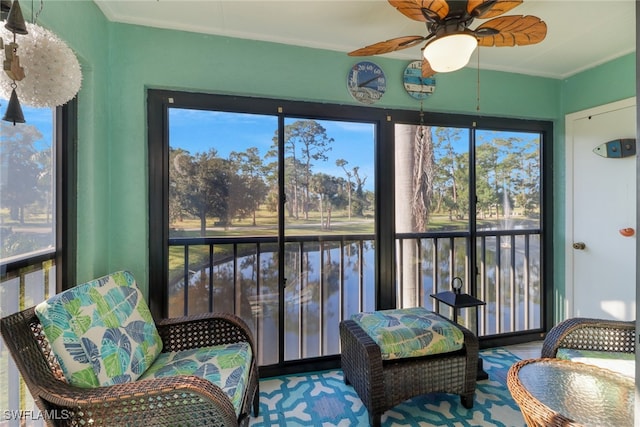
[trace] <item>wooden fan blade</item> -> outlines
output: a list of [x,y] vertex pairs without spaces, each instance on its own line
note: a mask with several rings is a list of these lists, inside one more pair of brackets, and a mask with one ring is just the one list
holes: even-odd
[[350,56],[367,56],[387,53],[411,47],[425,40],[425,37],[421,36],[405,36],[376,43],[356,50],[347,54]]
[[449,6],[446,0],[388,0],[391,5],[395,7],[399,11],[409,18],[418,21],[425,22],[443,20],[449,12]]
[[468,0],[467,5],[467,12],[475,18],[486,19],[495,17],[503,14],[507,12],[521,4],[524,0]]
[[[498,47],[507,46],[521,46],[535,44],[541,42],[546,36],[547,26],[539,17],[531,16],[514,15],[512,16],[498,17],[484,23],[476,28],[475,32],[478,37],[478,42],[479,46],[494,46]],[[482,35],[484,29],[488,35]],[[498,31],[494,35],[491,30]]]
[[423,58],[422,63],[421,71],[422,73],[422,77],[425,78],[433,76],[437,72],[432,69],[432,68],[429,62],[426,58]]

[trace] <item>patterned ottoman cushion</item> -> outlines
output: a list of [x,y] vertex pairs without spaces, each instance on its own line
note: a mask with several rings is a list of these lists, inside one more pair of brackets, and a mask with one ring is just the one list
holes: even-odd
[[251,347],[246,341],[232,344],[214,346],[182,351],[162,353],[140,379],[168,377],[179,375],[194,375],[208,380],[221,388],[229,397],[235,409],[237,415],[239,416],[245,389],[247,384],[250,371]]
[[387,360],[446,353],[458,350],[463,347],[464,337],[462,332],[457,326],[438,315],[421,307],[416,308],[385,310],[373,312],[358,313],[352,316],[352,320],[356,321],[360,326],[374,341],[380,347],[382,359]]
[[136,380],[153,362],[162,349],[162,342],[148,307],[130,272],[121,271],[71,288],[52,297],[36,306],[36,314],[43,326],[45,335],[50,343],[53,352],[60,364],[66,379],[70,384],[81,387],[107,386]]

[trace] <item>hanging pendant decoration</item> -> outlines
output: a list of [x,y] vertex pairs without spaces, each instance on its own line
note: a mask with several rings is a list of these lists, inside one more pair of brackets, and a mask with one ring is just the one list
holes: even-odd
[[18,0],[14,0],[9,11],[5,28],[14,34],[26,35],[28,32],[24,18]]
[[2,119],[3,120],[8,122],[12,122],[15,127],[15,123],[25,123],[24,115],[19,101],[16,93],[15,89],[11,92],[11,96],[5,114]]
[[18,47],[17,43],[13,42],[5,45],[5,59],[3,63],[3,68],[7,76],[14,82],[23,80],[25,77],[24,67],[20,66],[20,59],[17,53]]
[[[9,31],[13,41],[4,46],[3,40],[0,36],[0,46],[4,49],[5,57],[3,63],[4,77],[10,79],[10,83],[11,91],[10,96],[4,96],[10,100],[2,120],[10,122],[15,126],[18,123],[25,123],[24,116],[22,110],[16,91],[17,86],[16,81],[22,81],[25,77],[24,69],[20,63],[20,59],[17,53],[18,49],[18,45],[16,41],[16,34],[27,35],[28,33],[26,26],[18,0],[14,0],[10,7],[4,28]],[[1,9],[6,9],[6,3],[4,3]]]
[[[27,23],[26,25],[29,35],[22,38],[20,45],[21,57],[21,64],[26,71],[26,75],[19,88],[19,95],[23,104],[34,107],[54,107],[62,105],[71,100],[78,92],[81,86],[82,76],[80,65],[75,54],[60,38],[50,31],[36,24]],[[0,79],[0,96],[8,98],[12,90],[11,84],[12,80],[5,76]],[[7,33],[0,30],[0,37]]]

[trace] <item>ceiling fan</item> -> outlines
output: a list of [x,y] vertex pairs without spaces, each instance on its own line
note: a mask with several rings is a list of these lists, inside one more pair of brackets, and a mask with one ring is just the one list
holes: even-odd
[[[438,72],[454,71],[465,66],[476,46],[521,46],[539,43],[546,37],[547,26],[539,17],[519,15],[499,16],[522,4],[522,0],[388,0],[391,5],[408,18],[425,23],[428,31],[426,36],[417,35],[400,37],[376,43],[350,52],[349,56],[366,56],[382,54],[413,47],[423,42],[427,42],[423,48],[422,73],[423,77],[428,77]],[[473,29],[468,28],[475,19],[488,19],[492,18]]]

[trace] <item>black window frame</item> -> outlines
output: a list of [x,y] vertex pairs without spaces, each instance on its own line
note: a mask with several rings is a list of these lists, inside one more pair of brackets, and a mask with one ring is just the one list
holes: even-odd
[[[289,117],[311,117],[330,120],[360,120],[377,124],[375,165],[377,169],[375,186],[376,196],[376,223],[375,227],[377,248],[376,293],[378,309],[392,308],[396,307],[394,252],[395,224],[393,196],[395,185],[393,164],[385,159],[394,159],[394,127],[396,123],[420,123],[421,112],[416,110],[401,110],[311,102],[156,89],[147,89],[147,102],[149,185],[149,261],[150,307],[153,314],[159,318],[165,318],[167,313],[168,231],[168,108],[173,107],[255,114],[282,115]],[[553,310],[553,125],[552,121],[453,114],[427,111],[424,115],[424,124],[430,126],[460,127],[485,130],[539,132],[541,136],[541,229],[544,299],[542,303],[544,307],[540,330],[503,335],[480,340],[483,347],[536,340],[553,325]]]
[[60,292],[75,285],[76,279],[77,245],[77,152],[78,130],[78,105],[77,96],[62,106],[55,107],[54,124],[55,168],[55,184],[56,188],[55,203],[56,227],[55,248],[46,252],[0,265],[0,282],[8,278],[20,275],[22,270],[37,267],[50,260],[54,260],[56,268],[56,292]]

